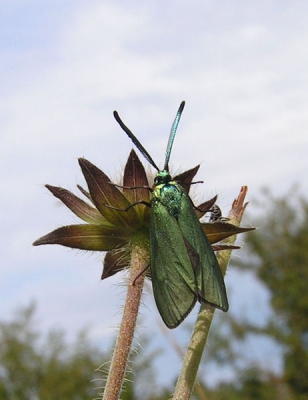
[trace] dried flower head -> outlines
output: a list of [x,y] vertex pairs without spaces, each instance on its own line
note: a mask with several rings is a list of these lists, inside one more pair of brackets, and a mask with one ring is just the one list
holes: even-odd
[[[150,209],[145,203],[150,204],[151,198],[151,190],[149,186],[149,181],[153,177],[148,177],[143,166],[134,150],[132,150],[128,158],[124,171],[122,185],[118,186],[112,183],[108,176],[93,164],[83,158],[79,158],[79,163],[88,187],[88,192],[78,185],[79,189],[88,201],[83,200],[64,188],[46,185],[47,189],[60,200],[76,215],[86,223],[60,227],[35,241],[32,245],[55,244],[83,250],[107,252],[105,259],[102,280],[129,266],[131,246],[137,244],[144,248],[149,248],[150,236]],[[244,228],[239,228],[219,219],[212,222],[202,223],[203,228],[211,244],[216,243],[227,237],[248,230]],[[199,168],[198,166],[173,177],[188,193],[193,179]],[[196,207],[196,214],[200,218],[213,209],[217,196],[201,204]],[[225,249],[227,245],[213,245],[214,250]]]

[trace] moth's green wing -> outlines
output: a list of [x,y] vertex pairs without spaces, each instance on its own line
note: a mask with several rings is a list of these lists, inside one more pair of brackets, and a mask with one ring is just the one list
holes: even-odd
[[178,217],[178,221],[181,232],[184,238],[186,248],[194,270],[198,284],[198,289],[197,294],[199,299],[209,303],[222,310],[227,311],[229,307],[227,297],[224,281],[220,268],[213,250],[209,241],[206,236],[194,210],[193,205],[191,200],[184,190],[181,201],[181,212]]
[[174,328],[178,326],[186,317],[195,305],[197,299],[196,290],[197,282],[181,231],[176,218],[170,215],[166,208],[160,202],[152,203],[151,214],[151,275],[154,295],[157,307],[161,316],[167,327]]

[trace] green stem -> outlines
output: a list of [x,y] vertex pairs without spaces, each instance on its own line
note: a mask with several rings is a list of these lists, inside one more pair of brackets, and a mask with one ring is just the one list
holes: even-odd
[[[189,400],[193,390],[198,370],[208,335],[215,310],[213,306],[203,303],[202,302],[200,309],[186,354],[184,358],[182,369],[176,385],[173,397],[174,400]],[[243,214],[248,203],[244,204],[245,197],[247,192],[247,187],[242,187],[238,197],[233,203],[232,208],[229,214],[229,222],[235,225],[239,225]],[[224,276],[225,274],[231,254],[231,250],[218,251],[217,259]],[[236,237],[235,235],[225,240],[225,243],[234,244]]]
[[144,272],[147,265],[148,253],[137,246],[132,249],[129,281],[123,315],[115,347],[107,381],[102,400],[118,400],[120,395],[133,340],[136,323],[145,276]]

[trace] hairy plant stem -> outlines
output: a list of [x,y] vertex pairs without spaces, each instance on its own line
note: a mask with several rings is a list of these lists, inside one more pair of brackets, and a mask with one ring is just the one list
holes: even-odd
[[[194,328],[183,363],[182,369],[176,385],[173,397],[174,400],[189,400],[191,396],[195,383],[198,369],[207,339],[210,328],[215,310],[213,306],[202,302]],[[234,200],[229,216],[229,221],[230,223],[238,226],[240,224],[243,214],[248,203],[244,203],[245,198],[247,191],[247,187],[242,187],[237,199]],[[223,274],[225,275],[227,267],[231,254],[231,250],[223,250],[218,252],[217,259]],[[223,243],[234,244],[237,236],[234,235],[224,241]]]
[[149,258],[148,252],[138,246],[133,246],[131,254],[131,258],[130,273],[125,304],[121,323],[114,351],[106,385],[102,400],[115,400],[119,399],[131,348],[135,329],[145,276],[144,272],[148,264]]

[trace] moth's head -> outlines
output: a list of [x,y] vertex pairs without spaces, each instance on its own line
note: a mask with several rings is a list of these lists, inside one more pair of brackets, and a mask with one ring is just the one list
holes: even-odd
[[154,183],[156,186],[162,184],[167,184],[173,179],[167,170],[163,170],[158,172],[154,180]]

